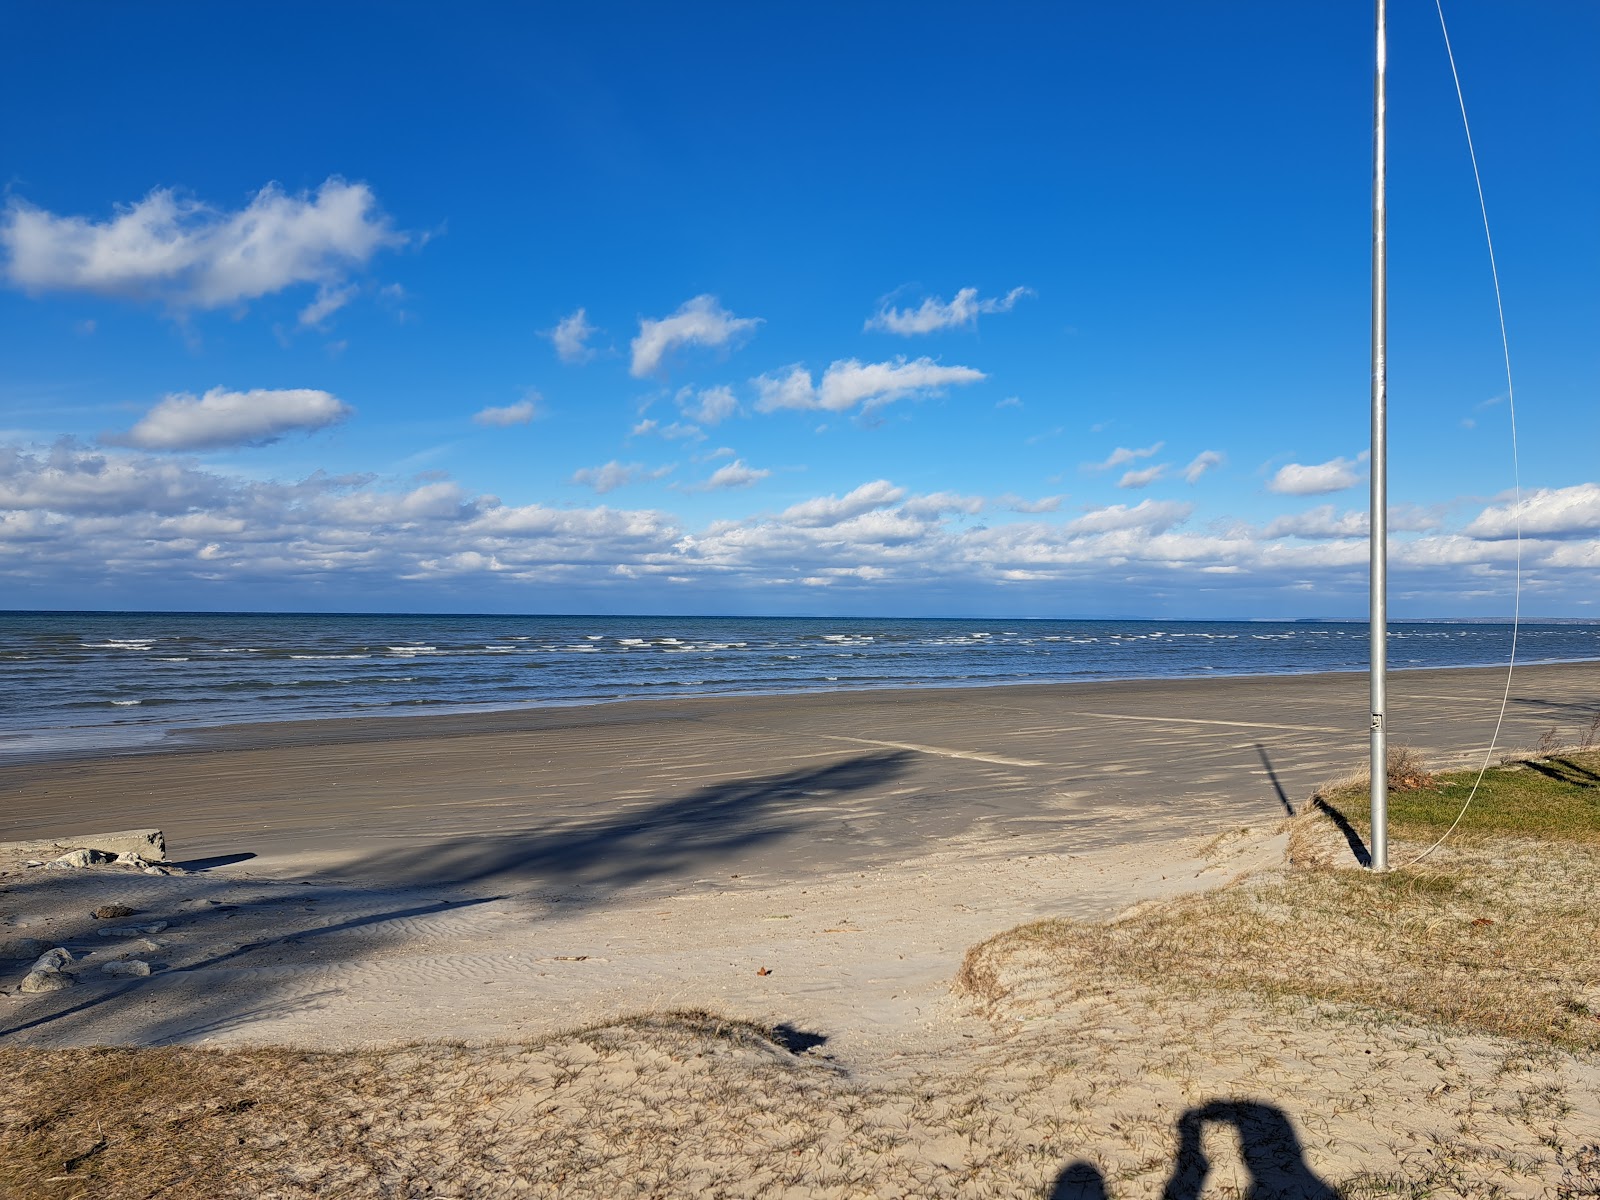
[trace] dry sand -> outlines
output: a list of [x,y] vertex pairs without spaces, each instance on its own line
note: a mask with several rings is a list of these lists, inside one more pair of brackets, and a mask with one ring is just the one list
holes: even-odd
[[[1473,1113],[1517,1093],[1512,1047],[1389,1028],[1379,1038],[1389,1097],[1364,1085],[1369,1037],[1315,1015],[1174,1012],[1147,998],[1121,996],[1047,1019],[1021,1000],[1007,1013],[981,1012],[949,991],[965,949],[997,931],[1047,915],[1097,919],[1279,862],[1283,820],[1319,781],[1352,765],[1365,748],[1365,679],[1359,676],[1298,676],[637,703],[439,718],[238,727],[185,736],[165,751],[0,767],[7,839],[158,825],[189,873],[163,878],[109,869],[47,872],[0,862],[0,935],[74,949],[80,985],[59,993],[0,997],[0,1036],[8,1046],[145,1045],[369,1047],[422,1038],[482,1044],[535,1038],[632,1014],[698,1008],[778,1026],[807,1059],[856,1079],[956,1096],[990,1120],[986,1136],[1027,1146],[1004,1187],[1046,1188],[1069,1145],[1127,1184],[1118,1195],[1155,1195],[1184,1111],[1242,1094],[1290,1115],[1309,1162],[1330,1179],[1412,1163],[1395,1143],[1357,1139],[1411,1114],[1410,1139],[1475,1135],[1456,1102],[1465,1085]],[[1497,671],[1405,672],[1391,682],[1394,736],[1445,762],[1481,751],[1498,703]],[[1527,745],[1592,702],[1599,669],[1588,664],[1526,668],[1519,676],[1505,742]],[[166,922],[152,934],[105,938],[89,910],[114,901],[139,911],[124,924]],[[1518,1172],[1501,1164],[1483,1176],[1513,1195],[1545,1195],[1553,1166]],[[1564,1087],[1595,1113],[1593,1066],[1565,1062]],[[97,965],[133,955],[158,964],[150,978],[110,979]],[[1033,1109],[1055,1112],[1056,1141],[1041,1140]],[[1501,1140],[1538,1136],[1507,1118],[1490,1131]],[[0,964],[13,992],[23,963]]]

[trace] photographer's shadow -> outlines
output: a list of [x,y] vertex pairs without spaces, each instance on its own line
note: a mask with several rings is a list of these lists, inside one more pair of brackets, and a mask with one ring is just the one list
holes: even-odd
[[[1202,1147],[1202,1131],[1208,1123],[1232,1125],[1238,1134],[1241,1161],[1250,1178],[1244,1200],[1337,1200],[1337,1192],[1313,1173],[1304,1161],[1303,1151],[1286,1112],[1258,1101],[1218,1101],[1185,1111],[1177,1120],[1179,1143],[1170,1177],[1161,1195],[1163,1200],[1198,1200],[1211,1169]],[[1079,1160],[1060,1171],[1047,1200],[1109,1200],[1104,1178],[1096,1166]]]

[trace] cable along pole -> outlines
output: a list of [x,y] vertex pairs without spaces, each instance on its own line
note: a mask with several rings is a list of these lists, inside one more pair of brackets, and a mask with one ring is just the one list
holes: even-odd
[[1386,0],[1375,0],[1376,21],[1373,138],[1370,509],[1369,513],[1370,709],[1371,870],[1379,872],[1388,870],[1387,817],[1386,641],[1387,637],[1387,361],[1386,180]]

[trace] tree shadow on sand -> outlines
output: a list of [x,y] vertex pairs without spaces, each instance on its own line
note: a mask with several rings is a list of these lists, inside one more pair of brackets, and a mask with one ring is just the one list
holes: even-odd
[[[499,901],[538,899],[542,916],[600,904],[632,886],[737,866],[754,850],[805,836],[839,815],[819,810],[818,799],[871,789],[893,780],[907,768],[910,753],[866,754],[822,767],[718,783],[644,807],[562,828],[451,838],[369,856],[349,868],[353,880],[287,882],[233,877],[214,870],[166,880],[139,875],[36,871],[5,881],[9,911],[53,913],[46,937],[90,960],[72,970],[84,986],[14,998],[0,1011],[0,1038],[22,1035],[30,1042],[157,1044],[180,1042],[327,1002],[303,990],[309,981],[320,987],[343,966],[422,939],[450,941],[457,913]],[[140,911],[130,922],[163,921],[155,949],[142,953],[157,969],[147,978],[119,979],[99,973],[97,961],[125,945],[88,914],[110,891]],[[25,963],[0,968],[20,980]]]
[[[1181,1113],[1177,1123],[1179,1142],[1170,1176],[1161,1194],[1162,1200],[1198,1200],[1213,1166],[1202,1150],[1202,1133],[1207,1124],[1230,1125],[1238,1134],[1240,1159],[1249,1177],[1243,1200],[1337,1200],[1337,1191],[1314,1174],[1304,1160],[1303,1151],[1288,1115],[1278,1107],[1258,1101],[1217,1100]],[[1079,1160],[1061,1170],[1047,1200],[1109,1200],[1103,1174],[1092,1164]]]
[[883,786],[905,771],[914,757],[907,751],[864,755],[822,767],[710,784],[677,798],[564,828],[463,836],[366,856],[348,868],[353,875],[381,879],[393,886],[458,887],[488,883],[582,888],[566,902],[600,903],[622,890],[654,879],[688,876],[716,865],[735,863],[757,848],[805,834],[827,816],[815,812],[817,801]]

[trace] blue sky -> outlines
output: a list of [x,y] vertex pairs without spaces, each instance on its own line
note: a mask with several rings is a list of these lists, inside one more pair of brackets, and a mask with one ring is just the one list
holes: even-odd
[[[0,581],[9,607],[1233,617],[1358,616],[1365,611],[1370,15],[1364,4],[461,6],[281,4],[13,7],[0,59]],[[1600,293],[1599,8],[1586,0],[1447,4],[1501,259],[1520,415],[1526,612],[1593,616],[1600,591]],[[1511,609],[1511,450],[1497,326],[1469,161],[1433,5],[1391,4],[1391,485],[1396,616],[1503,615]]]

